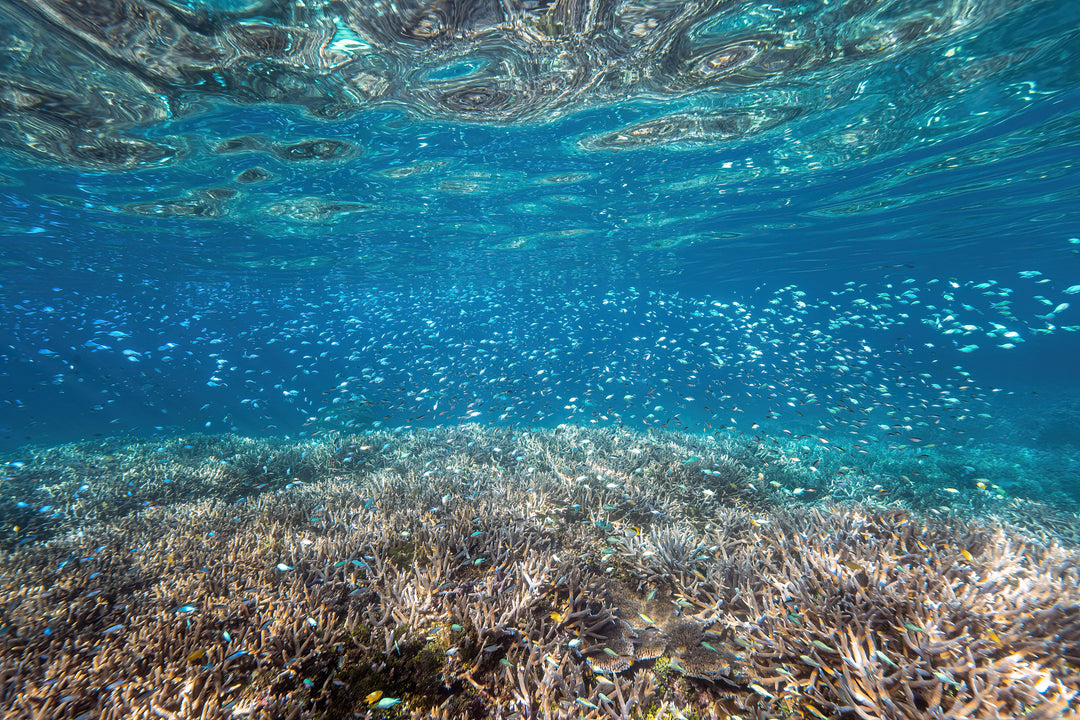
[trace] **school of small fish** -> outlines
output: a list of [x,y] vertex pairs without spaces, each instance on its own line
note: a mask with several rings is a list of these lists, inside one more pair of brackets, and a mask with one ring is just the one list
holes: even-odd
[[[191,286],[172,294],[145,288],[131,296],[93,296],[54,287],[48,302],[30,297],[4,297],[0,312],[10,336],[0,354],[7,417],[28,416],[41,399],[23,399],[27,393],[48,394],[60,405],[93,417],[103,432],[156,432],[182,425],[188,430],[317,434],[326,430],[475,422],[546,427],[565,422],[704,431],[726,427],[752,432],[772,420],[816,422],[817,431],[878,431],[920,442],[923,431],[955,431],[957,422],[989,415],[991,396],[1001,389],[981,387],[960,360],[975,351],[1010,351],[1043,335],[1080,330],[1065,296],[1080,293],[1080,284],[1055,291],[1052,280],[1032,269],[1020,272],[1015,290],[1001,281],[905,278],[876,285],[851,281],[816,298],[795,285],[757,289],[746,297],[695,297],[629,288],[578,287],[563,292],[506,283],[477,288],[261,291]],[[37,386],[12,379],[37,376]]]

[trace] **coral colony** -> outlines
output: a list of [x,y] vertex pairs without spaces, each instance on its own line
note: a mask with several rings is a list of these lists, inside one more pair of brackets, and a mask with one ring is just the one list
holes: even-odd
[[[898,718],[1060,718],[1080,710],[1080,601],[1076,517],[1033,501],[1010,498],[983,478],[961,488],[927,487],[905,497],[906,482],[868,469],[837,467],[827,448],[757,443],[718,434],[706,437],[569,427],[530,432],[462,427],[296,441],[194,436],[170,442],[86,443],[42,450],[6,466],[0,628],[0,700],[7,718],[167,718],[808,718],[879,720]],[[904,497],[931,498],[919,506]]]

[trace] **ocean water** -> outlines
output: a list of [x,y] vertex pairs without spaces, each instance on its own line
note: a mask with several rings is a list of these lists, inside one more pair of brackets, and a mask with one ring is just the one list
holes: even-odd
[[[0,484],[0,527],[8,598],[0,612],[0,702],[12,717],[1073,717],[1080,709],[1074,638],[1080,625],[1075,566],[1080,482],[1080,6],[1062,1],[703,2],[554,0],[345,2],[13,1],[0,5]],[[933,567],[919,602],[877,595],[828,620],[829,592],[793,588],[831,562],[824,584],[869,593],[858,568]],[[471,617],[448,596],[509,597],[528,588],[516,607]],[[759,566],[729,541],[761,535],[751,546],[823,561]],[[946,601],[983,614],[943,619],[934,613]],[[95,654],[149,658],[104,669]],[[256,586],[271,599],[240,602]]]

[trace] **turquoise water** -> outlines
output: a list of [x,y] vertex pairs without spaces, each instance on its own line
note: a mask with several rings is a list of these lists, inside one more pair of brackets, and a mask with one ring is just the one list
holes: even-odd
[[[875,410],[865,427],[950,423],[972,436],[1017,414],[1068,419],[1075,388],[1078,270],[1076,10],[1070,3],[700,4],[478,3],[270,6],[240,3],[161,4],[126,14],[107,4],[74,10],[59,2],[5,6],[3,264],[1,310],[9,334],[1,357],[4,447],[128,433],[142,436],[196,429],[304,434],[343,419],[339,403],[351,404],[351,425],[589,422],[688,428],[800,420],[798,409],[834,411],[848,396]],[[1077,439],[1065,419],[1029,438],[1056,436],[1062,452],[1075,452]]]
[[[1080,5],[1065,1],[721,2],[520,1],[351,2],[14,2],[0,5],[0,433],[3,467],[0,542],[22,552],[116,518],[210,512],[198,502],[275,502],[296,484],[352,473],[353,447],[392,448],[363,473],[408,469],[412,481],[457,472],[458,455],[411,464],[429,438],[499,456],[506,447],[535,464],[528,438],[597,437],[596,443],[666,443],[667,473],[699,500],[716,494],[703,452],[732,454],[751,489],[735,503],[863,502],[941,517],[1006,521],[1074,542],[1080,483]],[[227,482],[200,465],[241,459]],[[121,705],[64,704],[70,717]],[[553,461],[552,488],[578,474]],[[857,716],[835,696],[824,717]],[[593,528],[622,532],[616,519],[589,517]],[[637,507],[630,528],[661,521]],[[105,635],[124,619],[100,620]]]

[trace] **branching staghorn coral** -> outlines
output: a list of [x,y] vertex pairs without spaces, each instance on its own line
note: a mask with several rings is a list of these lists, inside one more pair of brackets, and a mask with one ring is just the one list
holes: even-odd
[[[1080,710],[1078,549],[1048,530],[1036,535],[987,517],[969,520],[887,506],[809,501],[760,481],[751,450],[717,442],[568,428],[524,434],[467,427],[287,445],[237,439],[175,442],[161,454],[142,444],[48,451],[24,469],[27,478],[47,476],[60,515],[33,532],[15,531],[0,564],[0,704],[12,718],[654,717],[661,713],[716,717],[935,718],[1062,717]],[[757,488],[725,489],[712,472],[737,467],[728,480]],[[4,481],[17,490],[22,470]]]

